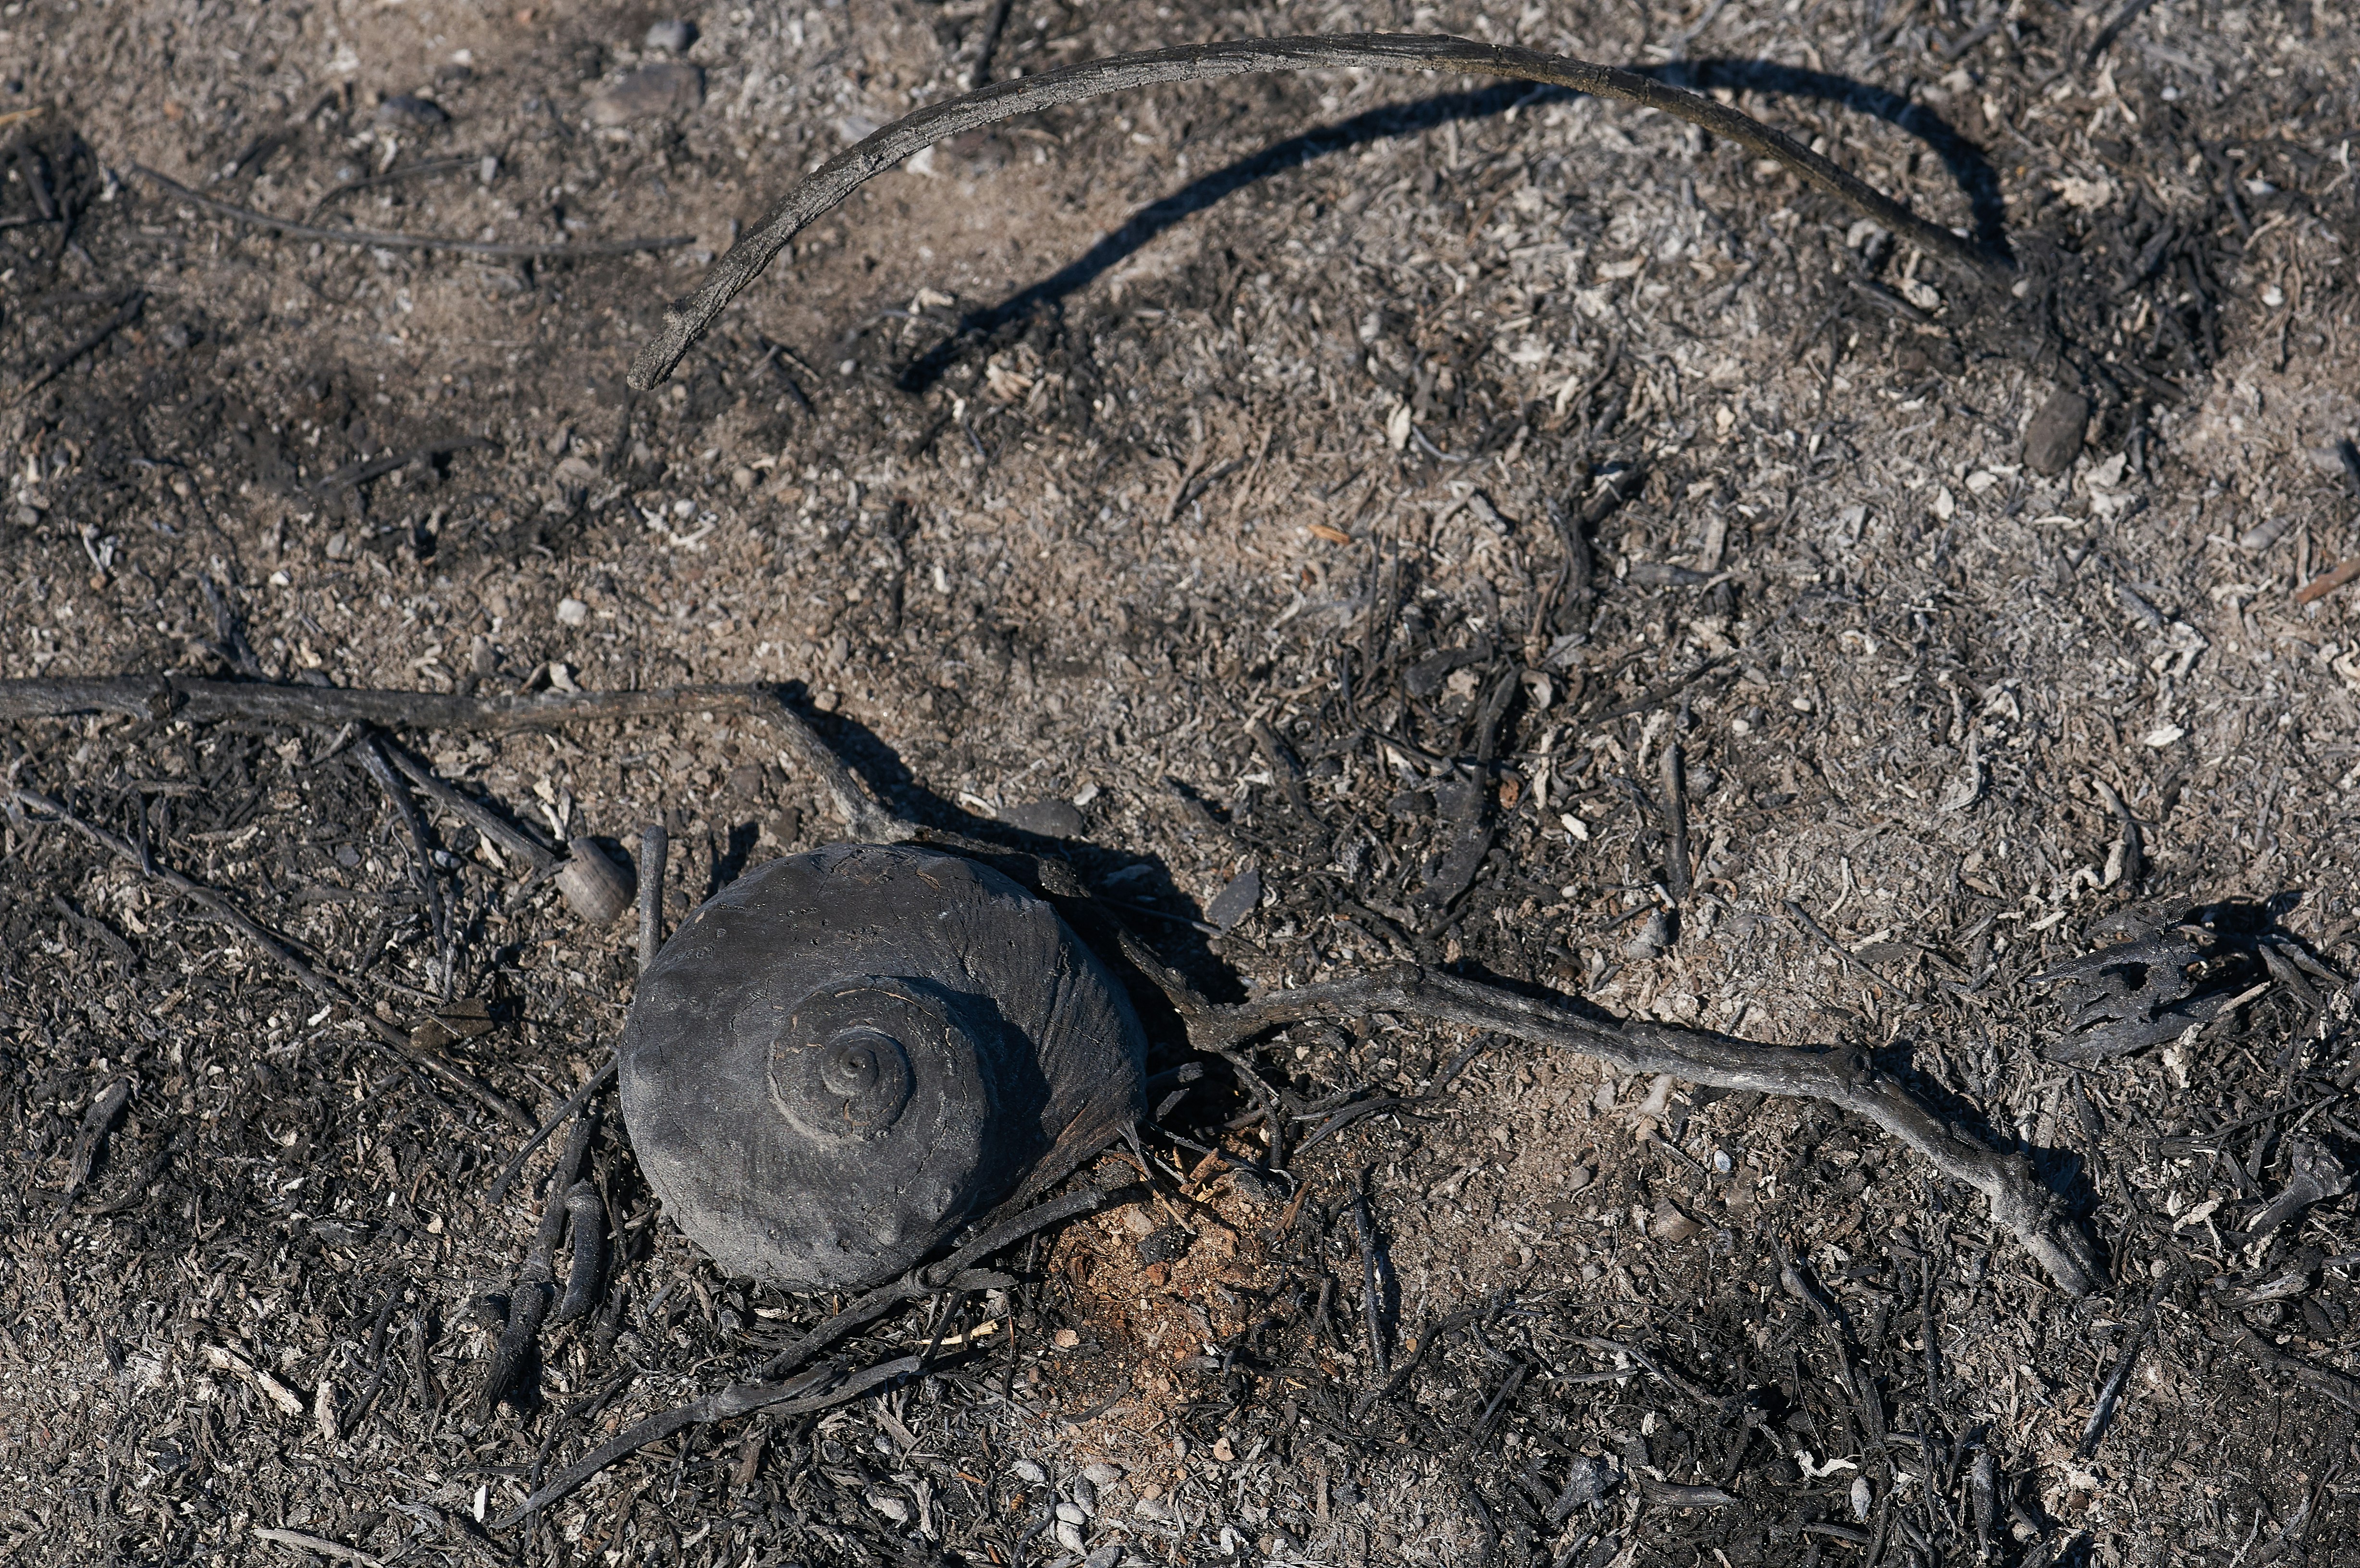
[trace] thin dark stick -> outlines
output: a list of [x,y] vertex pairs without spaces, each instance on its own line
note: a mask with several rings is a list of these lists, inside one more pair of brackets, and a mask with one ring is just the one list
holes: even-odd
[[2138,1324],[2117,1356],[2116,1361],[2103,1383],[2081,1435],[2071,1454],[2075,1460],[2086,1463],[2093,1454],[2112,1423],[2120,1400],[2155,1323],[2163,1288],[2158,1286]]
[[1373,1374],[1381,1381],[1390,1375],[1382,1332],[1376,1257],[1377,1247],[1376,1233],[1363,1183],[1355,1183],[1351,1206],[1363,1274],[1363,1316]]
[[134,290],[114,314],[82,340],[53,356],[44,369],[17,391],[14,400],[21,401],[59,376],[85,354],[96,349],[116,332],[137,319],[143,310],[147,296],[145,290]]
[[597,1301],[597,1288],[604,1260],[607,1221],[604,1203],[595,1183],[585,1179],[576,1181],[564,1197],[571,1252],[566,1287],[548,1323],[554,1329],[586,1314]]
[[2287,1355],[2245,1323],[2237,1323],[2227,1327],[2211,1326],[2210,1333],[2225,1344],[2234,1345],[2267,1369],[2287,1373],[2300,1386],[2356,1413],[2360,1413],[2360,1380],[2333,1368]]
[[1109,1204],[1144,1195],[1144,1186],[1134,1184],[1114,1189],[1087,1189],[1019,1213],[951,1255],[949,1258],[874,1290],[790,1346],[770,1357],[757,1369],[758,1377],[778,1377],[800,1367],[851,1333],[901,1303],[946,1287],[976,1261],[1041,1229]]
[[1841,964],[1873,981],[1880,979],[1878,975],[1826,931],[1799,901],[1791,898],[1784,901],[1786,909],[1805,933],[1817,941],[1835,955]]
[[486,1202],[495,1204],[499,1203],[530,1155],[601,1089],[615,1079],[618,1069],[618,1060],[611,1056],[546,1122],[538,1127],[512,1158],[486,1193]]
[[394,766],[433,800],[490,839],[503,850],[527,862],[536,876],[547,875],[559,864],[554,854],[489,807],[468,797],[435,774],[426,764],[398,745],[384,746]]
[[322,495],[354,487],[405,467],[416,461],[496,445],[493,441],[481,438],[462,438],[432,442],[399,452],[341,467],[311,482],[311,488]]
[[100,710],[154,719],[177,716],[197,724],[235,717],[257,722],[328,724],[354,723],[427,730],[497,732],[705,711],[740,713],[770,724],[792,757],[811,772],[858,840],[898,844],[915,835],[915,827],[875,800],[851,770],[785,701],[782,687],[769,685],[668,687],[634,691],[555,692],[486,697],[416,691],[357,690],[260,682],[188,680],[171,674],[94,679],[40,679],[0,681],[0,721]]
[[424,1068],[515,1125],[530,1130],[531,1119],[520,1107],[440,1053],[414,1045],[406,1035],[358,1002],[341,984],[319,973],[217,891],[141,855],[139,849],[81,819],[58,802],[30,790],[12,789],[10,800],[66,825],[199,905],[285,969],[304,988],[323,1002],[343,1007],[364,1023],[376,1041],[392,1054]]
[[1653,108],[1780,163],[1805,182],[1931,254],[1945,257],[1983,280],[2007,279],[2013,267],[1872,188],[1790,138],[1725,104],[1627,71],[1524,49],[1442,36],[1360,35],[1242,40],[1187,46],[1089,61],[995,85],[921,109],[841,152],[788,193],[709,270],[697,292],[667,309],[662,328],[634,360],[628,384],[642,391],[662,381],[724,308],[759,276],[797,233],[867,181],[930,145],[986,125],[1117,91],[1260,72],[1324,69],[1434,71],[1535,82]]
[[650,822],[641,827],[638,887],[639,905],[638,970],[643,976],[654,963],[663,940],[661,907],[664,894],[668,857],[668,833],[661,822]]
[[408,1282],[398,1278],[388,1285],[375,1319],[366,1351],[371,1377],[360,1399],[344,1411],[339,1421],[337,1435],[347,1442],[356,1432],[383,1388],[385,1378],[385,1353],[389,1323]]
[[1950,1177],[1982,1192],[1994,1222],[2007,1227],[2063,1290],[2085,1296],[2104,1279],[2095,1247],[2080,1224],[2039,1181],[2027,1155],[1993,1150],[1958,1130],[1898,1081],[1879,1074],[1864,1051],[1831,1047],[1786,1048],[1642,1020],[1592,1015],[1558,997],[1529,996],[1404,963],[1349,979],[1277,991],[1240,1005],[1216,1008],[1187,1022],[1194,1046],[1224,1053],[1262,1032],[1304,1019],[1390,1011],[1487,1029],[1590,1056],[1629,1073],[1662,1073],[1701,1085],[1820,1100],[1865,1116]]
[[803,1398],[808,1388],[827,1384],[839,1371],[833,1365],[787,1382],[778,1382],[842,1339],[901,1303],[940,1291],[1013,1288],[1009,1276],[970,1271],[970,1265],[1050,1225],[1114,1203],[1143,1196],[1144,1187],[1136,1184],[1112,1189],[1086,1189],[1023,1211],[992,1227],[945,1259],[871,1291],[756,1369],[755,1378],[639,1422],[547,1484],[493,1528],[506,1530],[532,1511],[548,1507],[617,1461],[690,1425],[716,1421],[763,1409],[787,1414],[840,1403],[888,1379],[919,1370],[924,1358],[914,1355],[875,1367],[832,1391]]
[[[362,749],[364,762],[402,822],[410,846],[413,875],[426,903],[431,926],[440,944],[447,949],[450,931],[447,911],[431,856],[432,851],[425,825],[413,800],[376,734],[364,735]],[[447,993],[449,975],[446,953],[444,982]]]
[[[732,1386],[694,1402],[645,1419],[545,1484],[511,1512],[491,1524],[491,1530],[504,1530],[557,1501],[613,1464],[685,1428],[766,1410],[781,1415],[812,1412],[847,1402],[917,1368],[920,1359],[912,1355],[877,1366],[832,1388],[825,1388],[842,1370],[832,1366],[789,1384],[753,1382]],[[804,1392],[815,1386],[825,1390],[816,1394]]]
[[70,1166],[68,1181],[49,1221],[52,1228],[65,1217],[103,1156],[115,1124],[129,1103],[134,1086],[131,1077],[120,1078],[91,1101],[83,1116]]
[[2132,23],[2152,6],[2156,0],[2129,0],[2097,35],[2085,55],[2084,69],[2094,64],[2099,58]]
[[970,91],[979,89],[989,82],[991,65],[1011,9],[1013,0],[997,0],[986,24],[976,60],[967,75],[967,86]]
[[457,171],[479,161],[476,156],[467,155],[431,159],[340,183],[322,196],[307,215],[315,218],[331,204],[346,195],[365,190],[402,181],[410,179]]
[[213,215],[294,237],[383,249],[437,250],[498,257],[562,259],[600,257],[676,247],[690,243],[694,236],[681,235],[577,245],[543,245],[482,242],[442,236],[418,236],[348,228],[319,226],[279,218],[203,196],[144,166],[133,164],[132,172],[170,192],[174,197]]
[[1668,887],[1676,902],[1685,907],[1691,898],[1690,853],[1683,751],[1677,739],[1667,742],[1661,757],[1663,809],[1670,842],[1666,867]]
[[554,1252],[569,1214],[568,1201],[595,1132],[596,1117],[585,1115],[577,1121],[553,1171],[542,1214],[510,1297],[507,1326],[496,1347],[479,1399],[481,1412],[487,1417],[503,1399],[521,1405],[530,1394],[526,1375],[536,1353],[538,1334],[554,1301]]

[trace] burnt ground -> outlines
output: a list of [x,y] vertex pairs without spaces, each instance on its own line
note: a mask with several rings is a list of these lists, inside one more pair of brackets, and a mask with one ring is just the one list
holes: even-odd
[[[683,77],[641,77],[649,7],[21,3],[0,10],[2,674],[190,670],[449,691],[779,680],[883,792],[922,821],[1041,849],[1044,831],[1170,960],[1223,996],[1406,956],[1768,1041],[1849,1041],[2038,1166],[2104,1244],[2114,1278],[2088,1300],[2060,1294],[1964,1190],[1830,1109],[1614,1078],[1589,1062],[1385,1016],[1256,1048],[1294,1122],[1288,1180],[1217,1175],[1185,1196],[1077,1223],[1005,1259],[1016,1286],[886,1319],[847,1351],[863,1366],[941,1338],[930,1375],[824,1413],[694,1429],[497,1538],[475,1528],[625,1423],[723,1385],[829,1306],[721,1279],[662,1221],[611,1131],[593,1155],[624,1259],[598,1315],[551,1337],[530,1409],[478,1410],[491,1334],[544,1196],[484,1197],[519,1132],[385,1054],[235,934],[76,834],[19,810],[0,842],[0,1049],[8,1133],[0,1268],[0,1561],[158,1563],[343,1560],[630,1563],[980,1562],[2216,1563],[2349,1560],[2355,1550],[2355,1200],[2335,1196],[2256,1243],[2244,1227],[2304,1164],[2360,1160],[2352,1014],[2360,716],[2360,585],[2299,604],[2293,591],[2360,549],[2339,441],[2359,430],[2349,12],[2161,0],[2088,58],[2112,11],[2041,0],[1525,7],[1013,6],[994,71],[1247,33],[1415,27],[1647,65],[1733,100],[1928,212],[2013,247],[2047,340],[1777,172],[1658,116],[1519,88],[1341,72],[1139,93],[1005,125],[879,180],[803,238],[656,396],[630,404],[619,376],[657,311],[794,172],[964,77],[990,17],[981,0],[704,11]],[[347,735],[84,716],[7,725],[8,774],[233,897],[406,1029],[441,1015],[445,1049],[538,1116],[603,1060],[633,973],[625,928],[589,930],[452,819],[422,864]],[[407,736],[438,771],[548,833],[672,829],[672,918],[756,861],[832,836],[804,779],[745,724],[693,715],[542,735]],[[2191,1033],[2080,1062],[2055,965],[2230,899],[2237,1004]],[[629,257],[519,260],[285,238],[197,210],[133,166],[225,202],[321,224],[547,245],[689,234]],[[1218,1067],[1165,1122],[1243,1160],[1267,1150]],[[1650,939],[1669,869],[1660,758],[1683,749],[1694,893]],[[2027,426],[2060,387],[2092,401],[2049,438],[2063,473],[2027,463]],[[1589,517],[1595,576],[1584,593],[1554,516]],[[1302,797],[1251,731],[1261,719],[1303,766]]]

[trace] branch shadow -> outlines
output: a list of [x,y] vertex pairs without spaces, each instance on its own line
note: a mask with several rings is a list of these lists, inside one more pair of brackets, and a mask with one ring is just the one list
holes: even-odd
[[[984,862],[1027,883],[1022,857],[1051,856],[1068,862],[1093,895],[1096,918],[1121,925],[1216,1002],[1240,1001],[1246,994],[1233,965],[1214,953],[1205,938],[1200,901],[1183,887],[1161,855],[1109,847],[1090,836],[1065,838],[1031,832],[1006,821],[977,814],[923,783],[890,743],[852,717],[814,709],[805,682],[791,680],[779,684],[780,693],[875,794],[921,827],[1002,848],[1009,859]],[[1093,942],[1091,945],[1125,983],[1155,1045],[1169,1048],[1185,1040],[1185,1031],[1160,992],[1107,943]]]
[[[1568,102],[1581,95],[1565,88],[1514,83],[1387,104],[1286,138],[1209,173],[1146,206],[1060,269],[995,303],[967,313],[950,335],[912,360],[897,376],[897,386],[912,394],[929,389],[972,348],[1040,315],[1060,311],[1064,302],[1164,233],[1250,185],[1342,150],[1429,130],[1445,123],[1485,119],[1516,106]],[[1929,109],[1893,92],[1841,75],[1755,60],[1704,59],[1638,68],[1636,73],[1696,92],[1718,87],[1819,100],[1886,122],[1925,144],[1941,161],[1970,202],[1974,243],[1997,258],[2011,256],[1997,173],[1981,148]]]

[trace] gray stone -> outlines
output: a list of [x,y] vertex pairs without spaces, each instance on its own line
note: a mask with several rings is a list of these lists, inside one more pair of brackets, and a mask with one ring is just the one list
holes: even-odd
[[1023,802],[1002,808],[998,814],[999,820],[1025,832],[1048,837],[1078,838],[1086,832],[1086,824],[1081,812],[1067,800],[1054,798]]
[[2090,413],[2089,399],[2077,390],[2060,386],[2035,414],[2024,435],[2023,453],[2026,463],[2041,475],[2053,476],[2067,471],[2081,450]]
[[683,53],[690,48],[698,35],[694,25],[687,20],[674,18],[656,21],[648,28],[643,40],[647,49],[676,55]]
[[422,128],[443,125],[451,117],[441,106],[431,100],[412,94],[404,93],[387,97],[377,105],[374,118],[377,125],[388,128]]
[[1257,870],[1249,869],[1229,883],[1212,900],[1206,911],[1208,921],[1224,932],[1233,928],[1250,915],[1258,906],[1262,898],[1262,883]]
[[620,125],[638,119],[687,113],[703,104],[705,90],[704,74],[700,67],[678,62],[660,62],[644,65],[614,82],[602,86],[592,96],[589,107],[590,119],[600,126]]

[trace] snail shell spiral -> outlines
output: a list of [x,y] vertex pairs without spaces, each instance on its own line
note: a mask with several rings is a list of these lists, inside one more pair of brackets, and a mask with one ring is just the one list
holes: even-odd
[[619,1050],[622,1110],[639,1163],[672,1220],[728,1273],[804,1290],[864,1288],[904,1273],[968,1218],[1057,1181],[1142,1111],[1144,1036],[1120,984],[1045,903],[991,869],[954,855],[901,846],[842,845],[768,862],[698,909],[640,980]]

